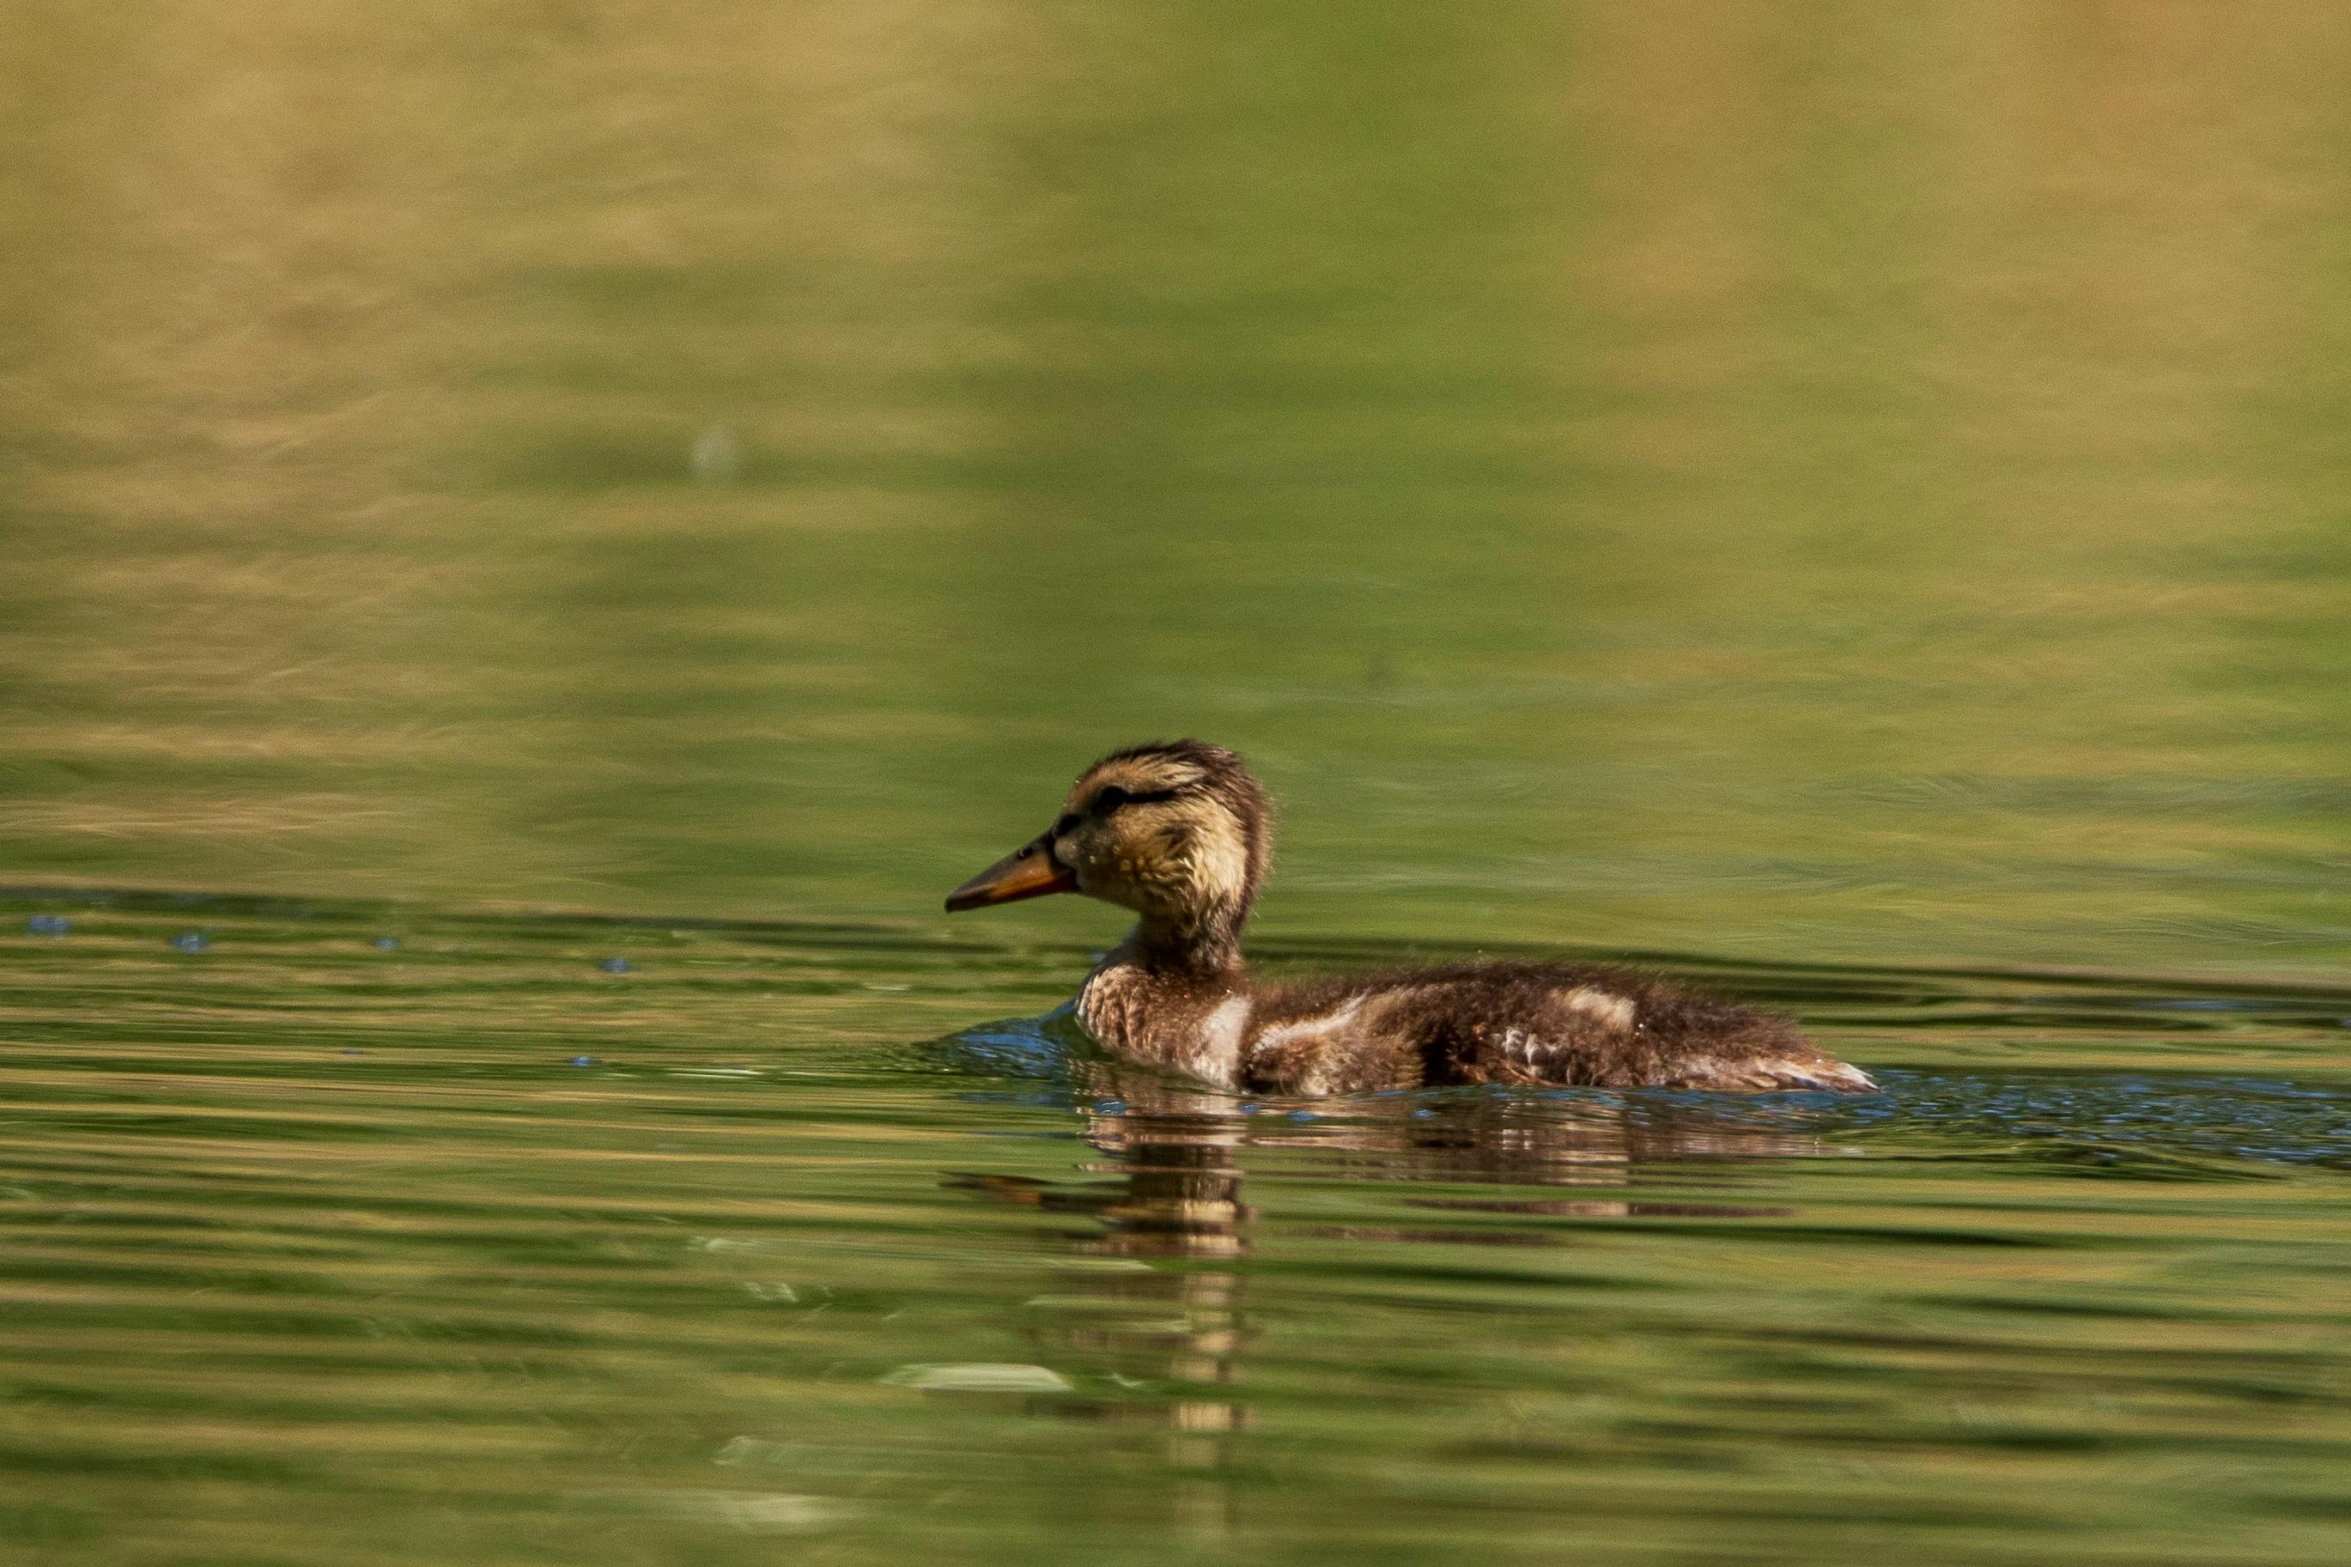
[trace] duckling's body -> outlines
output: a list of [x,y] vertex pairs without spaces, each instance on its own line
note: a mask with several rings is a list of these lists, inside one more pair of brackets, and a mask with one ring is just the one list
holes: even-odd
[[1787,1020],[1618,971],[1534,962],[1497,962],[1375,972],[1324,980],[1255,986],[1243,971],[1211,975],[1158,971],[1114,952],[1086,979],[1076,1010],[1089,1035],[1122,1056],[1162,1064],[1224,1088],[1312,1096],[1446,1084],[1496,1083],[1732,1090],[1869,1089],[1867,1076],[1820,1053]]
[[1136,910],[1140,923],[1088,976],[1076,1001],[1079,1021],[1108,1050],[1230,1089],[1313,1096],[1445,1084],[1503,1083],[1760,1091],[1778,1089],[1871,1090],[1869,1077],[1817,1050],[1788,1019],[1609,969],[1514,961],[1373,972],[1341,978],[1260,985],[1251,980],[1238,945],[1270,853],[1269,813],[1262,791],[1234,753],[1188,740],[1114,752],[1082,775],[1053,829],[950,895],[950,910],[1074,890]]

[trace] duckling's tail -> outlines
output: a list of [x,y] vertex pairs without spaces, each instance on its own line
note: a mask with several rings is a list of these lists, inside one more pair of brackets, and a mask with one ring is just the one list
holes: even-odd
[[1865,1072],[1822,1054],[1806,1056],[1763,1055],[1731,1060],[1712,1055],[1683,1059],[1668,1075],[1664,1086],[1730,1092],[1813,1091],[1868,1093],[1879,1091],[1876,1084]]
[[1830,1060],[1825,1060],[1817,1064],[1789,1063],[1787,1088],[1847,1092],[1878,1092],[1880,1087],[1866,1073],[1846,1063]]

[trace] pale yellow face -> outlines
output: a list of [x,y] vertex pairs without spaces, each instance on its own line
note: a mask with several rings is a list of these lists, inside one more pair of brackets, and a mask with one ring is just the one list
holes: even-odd
[[1209,774],[1179,757],[1147,756],[1111,760],[1088,771],[1072,789],[1050,835],[1055,858],[1075,872],[1080,892],[1155,918],[1181,922],[1238,907],[1247,895],[1250,870],[1246,828],[1231,808],[1206,786]]

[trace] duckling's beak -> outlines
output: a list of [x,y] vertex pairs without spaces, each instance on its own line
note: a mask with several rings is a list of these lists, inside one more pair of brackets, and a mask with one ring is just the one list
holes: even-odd
[[955,889],[947,898],[944,906],[949,913],[1057,893],[1077,891],[1076,875],[1053,856],[1048,834],[1014,852]]

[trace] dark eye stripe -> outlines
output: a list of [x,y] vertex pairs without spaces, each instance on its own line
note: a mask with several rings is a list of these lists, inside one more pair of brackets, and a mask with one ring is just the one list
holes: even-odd
[[1175,788],[1131,793],[1118,784],[1105,787],[1094,796],[1087,809],[1094,814],[1106,814],[1125,805],[1161,803],[1174,799],[1181,791]]

